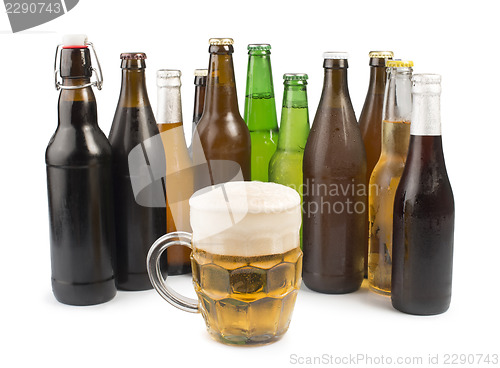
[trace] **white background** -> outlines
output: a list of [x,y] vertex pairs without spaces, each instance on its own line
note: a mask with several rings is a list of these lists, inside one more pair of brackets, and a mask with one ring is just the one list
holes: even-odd
[[[499,79],[498,16],[493,2],[479,1],[281,1],[116,1],[82,0],[72,11],[56,20],[19,34],[11,34],[6,14],[0,14],[0,96],[1,218],[2,238],[0,254],[1,318],[0,367],[132,367],[218,365],[240,367],[283,367],[292,365],[292,353],[302,357],[329,354],[339,357],[366,353],[374,357],[423,357],[425,367],[429,354],[438,354],[442,366],[446,354],[500,354],[497,284],[499,255],[498,222],[498,193]],[[310,78],[308,88],[311,123],[315,113],[322,86],[322,51],[334,50],[350,52],[349,84],[351,96],[358,118],[364,101],[369,78],[368,51],[393,49],[396,57],[415,61],[414,72],[442,73],[442,129],[447,167],[455,195],[456,219],[453,298],[450,310],[441,316],[414,317],[393,311],[389,299],[371,293],[365,288],[353,294],[336,296],[313,293],[304,288],[299,295],[290,329],[282,340],[270,346],[254,348],[227,347],[210,339],[201,316],[179,311],[163,301],[155,291],[118,293],[113,301],[94,307],[72,307],[57,303],[51,292],[49,244],[44,150],[57,125],[57,93],[53,87],[53,60],[55,48],[64,33],[86,33],[96,46],[105,73],[104,89],[97,94],[100,127],[108,134],[118,98],[120,83],[120,51],[145,51],[148,56],[147,78],[151,102],[156,106],[155,69],[179,68],[183,73],[183,107],[186,130],[190,131],[193,102],[193,69],[207,67],[209,37],[232,37],[235,41],[234,61],[241,112],[243,105],[247,60],[246,46],[250,43],[271,43],[276,100],[279,114],[283,89],[281,75],[286,72],[307,72]],[[179,288],[193,293],[188,277],[174,278]]]

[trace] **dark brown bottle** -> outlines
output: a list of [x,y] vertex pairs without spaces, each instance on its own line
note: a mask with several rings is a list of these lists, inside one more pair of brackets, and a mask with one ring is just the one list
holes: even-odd
[[413,76],[413,85],[412,89],[413,103],[408,154],[405,167],[395,195],[393,223],[392,294],[392,303],[395,308],[406,313],[420,315],[431,315],[445,312],[449,307],[451,299],[454,228],[454,199],[446,169],[442,147],[440,113],[440,83],[441,79],[439,75],[417,74]]
[[233,50],[233,40],[226,38],[210,39],[210,58],[204,111],[193,137],[193,162],[195,166],[195,190],[208,186],[233,180],[250,180],[250,155],[251,151],[249,131],[239,112],[238,106],[232,56]]
[[111,171],[111,147],[106,137],[97,124],[97,107],[90,80],[92,73],[90,55],[85,36],[75,44],[66,42],[68,40],[75,41],[74,37],[68,37],[60,53],[61,60],[60,75],[63,79],[58,108],[58,126],[48,145],[46,152],[46,159],[52,274],[52,287],[54,295],[59,302],[74,305],[89,305],[101,303],[111,300],[116,294],[115,280],[113,268],[114,234]]
[[340,294],[355,291],[360,287],[364,274],[364,252],[367,240],[366,155],[347,86],[347,53],[324,53],[324,62],[325,74],[322,95],[305,149],[303,165],[304,178],[303,197],[304,205],[303,228],[303,249],[304,253],[303,278],[308,288],[319,292]]
[[192,159],[192,143],[196,128],[201,118],[203,113],[205,100],[207,79],[208,69],[196,69],[194,73],[195,77],[194,81],[195,87],[195,93],[193,115],[192,128],[191,143],[188,148],[189,155]]
[[[382,139],[381,135],[382,127],[382,113],[384,101],[384,95],[386,83],[386,60],[393,58],[393,51],[372,51],[369,53],[370,79],[367,94],[359,120],[359,125],[366,152],[367,164],[366,177],[367,183],[369,183],[372,172],[380,157],[381,153],[381,143]],[[367,276],[368,247],[365,251],[365,263],[364,267],[365,277]]]
[[194,83],[195,85],[195,94],[193,116],[193,123],[192,128],[193,134],[203,114],[204,106],[206,89],[208,69],[196,69],[194,73],[195,75]]
[[[145,79],[145,63],[146,55],[142,53],[121,53],[122,83],[118,104],[109,137],[113,152],[113,174],[117,254],[117,287],[122,290],[144,290],[152,288],[146,268],[147,253],[152,243],[166,232],[166,205],[163,178],[165,174],[165,156],[162,143],[147,93]],[[166,266],[166,258],[162,264]]]

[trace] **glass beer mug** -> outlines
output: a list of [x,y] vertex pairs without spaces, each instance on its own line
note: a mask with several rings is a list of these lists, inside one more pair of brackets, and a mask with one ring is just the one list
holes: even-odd
[[[164,235],[153,244],[148,254],[148,271],[152,284],[161,296],[171,304],[182,310],[202,314],[210,334],[217,340],[226,344],[247,345],[266,344],[277,340],[287,331],[301,281],[302,261],[299,233],[301,222],[300,197],[296,191],[280,184],[257,182],[231,182],[207,187],[196,192],[189,200],[191,225],[194,233],[176,232]],[[159,258],[169,246],[180,244],[191,248],[193,282],[198,300],[189,299],[170,289],[160,273]]]

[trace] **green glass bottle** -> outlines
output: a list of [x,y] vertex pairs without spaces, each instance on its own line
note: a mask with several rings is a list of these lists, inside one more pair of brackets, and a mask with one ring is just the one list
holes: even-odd
[[[283,75],[284,83],[284,91],[281,118],[281,128],[278,137],[278,144],[277,149],[270,161],[269,166],[269,181],[285,185],[297,190],[301,198],[302,204],[302,189],[303,177],[302,168],[303,156],[306,143],[310,130],[308,109],[307,92],[306,87],[308,78],[307,74],[289,73]],[[300,230],[301,247],[302,249],[302,226]]]
[[249,55],[245,102],[244,119],[249,129],[251,138],[251,180],[268,182],[268,168],[270,160],[277,148],[278,134],[278,128],[272,75],[270,57],[271,46],[267,44],[252,44],[248,45]]

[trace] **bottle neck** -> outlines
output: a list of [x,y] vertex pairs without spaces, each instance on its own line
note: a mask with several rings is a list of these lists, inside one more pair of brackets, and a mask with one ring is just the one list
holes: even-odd
[[120,102],[119,100],[120,107],[134,107],[138,108],[143,107],[150,106],[150,103],[147,92],[145,78],[145,69],[132,69],[124,68],[122,71],[122,80],[120,96]]
[[269,51],[252,52],[249,56],[247,75],[246,93],[246,97],[255,98],[274,98],[274,91],[271,66],[270,55]]
[[204,106],[206,89],[206,84],[202,85],[196,85],[195,88],[195,99],[194,103],[193,120],[193,124],[194,126],[198,124],[199,120],[200,120],[204,110]]
[[[71,126],[76,127],[81,127],[85,125],[97,125],[97,109],[95,97],[92,87],[88,87],[75,89],[62,89],[59,97],[58,112],[58,124],[62,127],[67,127]],[[63,78],[63,86],[79,86],[90,82],[90,77],[81,77],[79,78]]]
[[390,122],[384,121],[382,127],[382,144],[381,148],[382,154],[391,157],[399,157],[400,160],[405,161],[407,155],[409,143],[410,135],[410,124],[403,122]]
[[285,150],[294,150],[303,151],[306,143],[310,128],[309,125],[308,106],[306,84],[302,81],[294,81],[292,85],[285,82],[285,87],[284,91],[281,118],[281,124],[279,134],[278,149]]
[[412,69],[410,68],[387,68],[387,81],[383,112],[382,116],[384,121],[395,122],[411,122],[412,106],[411,83]]
[[420,93],[413,93],[413,111],[411,117],[411,135],[422,136],[440,136],[441,134],[440,99],[440,94]]
[[369,88],[368,93],[375,95],[384,95],[385,91],[386,77],[386,68],[382,66],[370,66],[370,75]]
[[326,102],[330,107],[334,108],[338,108],[343,107],[346,102],[351,100],[350,99],[347,82],[347,68],[341,68],[335,69],[325,68],[324,75],[324,82],[322,94],[321,99],[322,102]]
[[209,69],[207,81],[206,96],[204,114],[209,115],[215,113],[230,113],[239,114],[234,72],[233,61],[231,53],[217,53],[213,52],[210,56]]
[[161,124],[182,123],[183,119],[182,118],[181,92],[180,83],[176,86],[158,86],[157,94],[158,98],[157,103],[157,124]]

